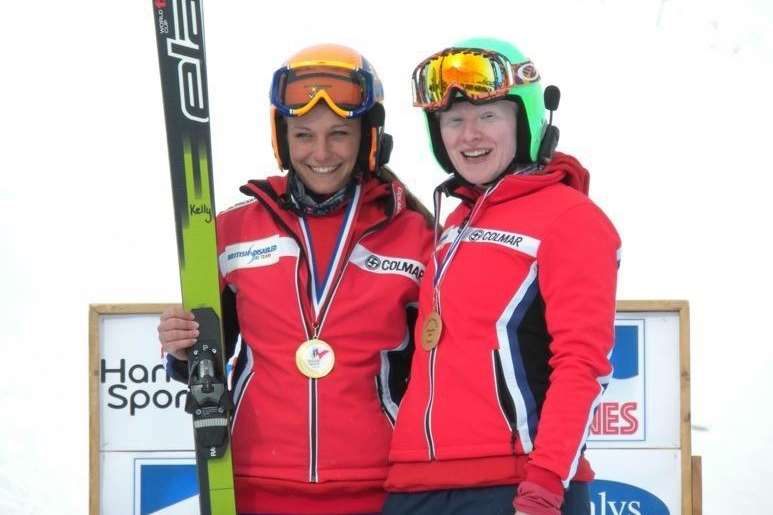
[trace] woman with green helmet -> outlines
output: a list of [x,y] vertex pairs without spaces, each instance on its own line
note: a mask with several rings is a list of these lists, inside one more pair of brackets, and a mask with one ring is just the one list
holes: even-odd
[[[414,104],[424,109],[434,156],[451,177],[435,190],[435,214],[439,214],[442,195],[458,197],[462,203],[448,216],[443,233],[436,229],[434,252],[421,285],[416,337],[421,344],[413,359],[410,384],[402,401],[391,448],[385,514],[456,514],[513,513],[534,515],[589,514],[588,484],[594,473],[582,454],[593,415],[611,375],[616,280],[620,241],[613,225],[588,196],[589,174],[574,157],[554,151],[559,136],[551,117],[558,104],[558,88],[548,87],[544,96],[536,67],[510,43],[492,39],[471,39],[422,60],[413,73]],[[552,121],[545,120],[546,104]]]

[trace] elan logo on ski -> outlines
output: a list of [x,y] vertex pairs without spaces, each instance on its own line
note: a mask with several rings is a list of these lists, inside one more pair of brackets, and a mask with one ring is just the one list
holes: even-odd
[[[193,121],[204,123],[209,122],[205,82],[202,61],[202,43],[203,35],[197,22],[196,11],[196,3],[192,0],[183,0],[179,3],[181,9],[177,10],[178,2],[174,4],[175,39],[168,38],[166,42],[168,56],[178,59],[177,73],[180,90],[179,100],[181,109],[185,117]],[[155,0],[162,3],[166,0]]]
[[166,7],[166,0],[154,0],[154,6],[158,9],[162,9]]

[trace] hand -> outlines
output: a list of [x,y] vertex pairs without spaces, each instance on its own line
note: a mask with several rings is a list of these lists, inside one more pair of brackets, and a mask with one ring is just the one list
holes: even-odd
[[184,310],[181,305],[176,305],[166,309],[162,314],[158,328],[159,341],[163,350],[173,356],[178,360],[187,361],[187,349],[191,347],[195,342],[199,334],[198,325],[193,314]]

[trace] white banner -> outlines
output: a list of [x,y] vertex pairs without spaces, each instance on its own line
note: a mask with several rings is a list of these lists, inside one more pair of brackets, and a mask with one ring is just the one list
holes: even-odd
[[642,312],[638,313],[617,313],[615,325],[615,347],[612,355],[613,377],[595,414],[588,442],[588,448],[667,448],[676,449],[680,447],[680,379],[679,312]]
[[[187,386],[167,379],[161,358],[156,329],[161,309],[136,306],[108,306],[105,314],[92,309],[92,392],[97,392],[98,398],[92,405],[92,416],[98,417],[98,432],[92,432],[92,459],[97,461],[99,476],[91,482],[97,488],[99,513],[107,515],[171,515],[198,513],[198,493],[190,416],[183,411]],[[654,311],[618,312],[615,327],[616,345],[612,357],[614,368],[613,378],[597,411],[588,443],[587,455],[596,473],[596,479],[591,485],[591,515],[644,515],[679,514],[684,506],[682,500],[683,468],[680,435],[680,311]]]
[[593,449],[587,451],[587,456],[596,472],[596,478],[591,484],[591,515],[678,515],[681,511],[681,478],[682,470],[680,449]]
[[99,318],[99,379],[100,451],[190,450],[194,448],[191,417],[183,411],[188,388],[184,384],[167,379],[160,352],[156,328],[159,322],[159,314],[134,314],[130,315],[104,315]]

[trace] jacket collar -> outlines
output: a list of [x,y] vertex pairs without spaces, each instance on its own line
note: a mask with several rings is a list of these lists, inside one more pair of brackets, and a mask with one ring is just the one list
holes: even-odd
[[[406,209],[406,196],[403,188],[398,182],[387,182],[370,175],[362,184],[362,191],[360,197],[360,214],[357,219],[356,223],[358,230],[366,230],[370,227],[390,220]],[[297,235],[298,219],[299,215],[295,210],[292,200],[289,197],[287,176],[273,176],[263,180],[251,180],[240,188],[241,192],[258,200],[267,208],[274,218],[279,220]],[[339,212],[337,209],[331,216]]]
[[[562,183],[587,195],[589,188],[589,173],[573,156],[556,152],[549,163],[538,173],[525,175],[505,175],[495,184],[490,187],[494,189],[489,196],[488,203],[496,204],[527,195],[552,185]],[[453,177],[439,186],[448,195],[455,196],[470,204],[474,203],[483,193],[480,189],[463,184],[457,178]]]

